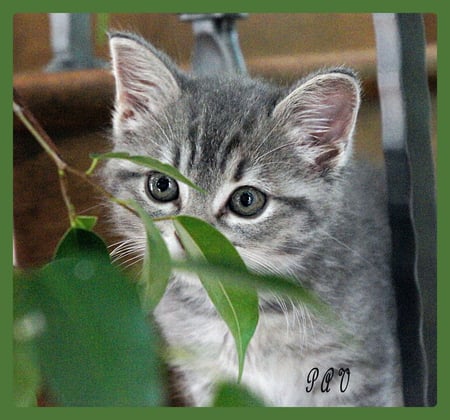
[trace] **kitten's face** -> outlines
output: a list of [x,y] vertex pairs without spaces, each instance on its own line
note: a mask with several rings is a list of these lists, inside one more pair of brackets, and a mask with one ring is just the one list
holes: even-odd
[[[312,243],[317,230],[324,227],[339,193],[337,175],[345,165],[350,149],[349,143],[359,102],[358,86],[353,77],[345,73],[331,72],[310,78],[292,90],[286,91],[246,78],[231,78],[196,80],[180,74],[167,59],[139,40],[119,34],[111,38],[117,93],[114,133],[115,150],[153,157],[172,165],[208,193],[202,194],[164,175],[124,161],[111,160],[105,171],[109,188],[116,196],[136,199],[152,217],[180,214],[196,216],[211,223],[230,239],[250,267],[256,270],[281,274],[291,274],[301,269],[301,255]],[[145,234],[139,220],[121,208],[115,208],[116,226],[144,253]],[[183,252],[170,222],[160,222],[159,226],[174,256],[182,256]]]

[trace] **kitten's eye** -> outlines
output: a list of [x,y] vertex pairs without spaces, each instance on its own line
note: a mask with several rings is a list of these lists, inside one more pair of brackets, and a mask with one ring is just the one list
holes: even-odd
[[266,203],[266,195],[260,191],[252,187],[246,187],[241,187],[234,191],[229,201],[229,206],[230,210],[240,216],[249,217],[257,215],[264,207]]
[[153,172],[148,176],[147,185],[147,191],[150,196],[157,201],[163,202],[167,202],[172,201],[177,199],[179,195],[179,190],[177,182],[172,178],[164,174],[157,172]]

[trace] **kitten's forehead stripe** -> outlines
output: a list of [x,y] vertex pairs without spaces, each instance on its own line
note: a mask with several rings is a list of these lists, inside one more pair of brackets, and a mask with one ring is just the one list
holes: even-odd
[[196,137],[193,137],[189,136],[190,152],[189,163],[190,167],[194,166],[195,161],[196,157],[197,149],[197,141]]
[[201,135],[202,135],[203,129],[201,126],[202,122],[202,115],[190,115],[191,120],[188,129],[188,139],[187,139],[189,146],[189,158],[188,162],[191,167],[194,166],[195,162],[197,158],[197,150]]
[[179,168],[180,164],[181,154],[180,148],[177,146],[175,146],[176,148],[174,152],[173,159],[173,165],[175,168]]
[[304,197],[288,197],[278,196],[273,198],[277,199],[276,200],[281,202],[286,205],[290,206],[296,210],[306,210],[310,209],[309,203],[310,204],[308,199]]
[[230,156],[233,152],[235,150],[239,147],[241,140],[239,133],[235,133],[225,147],[222,156],[219,166],[220,170],[224,173],[226,168],[228,161],[229,163]]
[[244,159],[241,159],[236,167],[236,170],[233,177],[234,181],[238,182],[239,181],[242,179],[248,166],[249,162],[247,158],[242,158]]

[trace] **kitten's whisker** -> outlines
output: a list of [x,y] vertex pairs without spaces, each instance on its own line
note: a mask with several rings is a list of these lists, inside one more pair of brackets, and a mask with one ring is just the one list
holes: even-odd
[[256,158],[255,163],[258,164],[264,157],[273,153],[283,148],[293,146],[298,144],[298,142],[288,142],[290,143],[286,143],[274,148],[267,152],[261,155]]
[[277,121],[268,132],[265,136],[260,142],[258,146],[255,149],[253,153],[255,157],[256,156],[257,156],[259,151],[261,148],[270,137],[275,130],[276,129],[280,126],[280,122],[278,121]]
[[[172,124],[170,124],[166,111],[165,110],[162,114],[163,119],[164,118],[168,128],[170,132],[171,137],[173,142],[175,140],[175,136],[172,128]],[[169,142],[170,144],[170,141]]]
[[115,247],[119,248],[126,245],[127,244],[133,243],[136,241],[133,239],[122,239],[115,242],[113,243],[108,246],[110,248]]
[[[121,266],[125,266],[131,260],[135,258],[142,258],[145,252],[146,246],[145,242],[140,241],[136,239],[124,239],[126,240],[119,241],[109,247],[114,246],[114,249],[110,253],[111,258],[113,263],[117,263]],[[126,259],[125,258],[131,255],[133,257]]]
[[137,255],[141,256],[144,254],[141,252],[138,253],[136,249],[130,249],[117,255],[113,256],[113,262],[117,262],[121,260],[130,255]]
[[97,203],[99,204],[95,204],[89,207],[79,211],[78,213],[81,214],[85,214],[94,210],[96,210],[105,206],[104,203]]
[[361,253],[356,250],[352,248],[329,233],[323,229],[320,229],[321,234],[322,233],[331,239],[360,258],[360,259],[368,264],[373,267],[375,267],[373,263],[361,255]]
[[[168,145],[172,143],[171,139],[170,138],[167,134],[163,127],[161,125],[157,120],[156,118],[151,118],[151,122],[156,126],[166,141]],[[150,140],[158,150],[160,153],[162,150],[161,145],[158,143],[157,143],[152,139],[150,139]],[[169,126],[170,128],[170,123]]]
[[121,266],[126,269],[138,263],[142,262],[144,257],[141,255],[135,255],[135,256],[128,259],[121,263]]
[[136,250],[140,250],[144,247],[140,244],[136,244],[133,240],[128,242],[122,243],[113,249],[110,253],[111,256],[117,256],[115,255],[122,256],[124,252]]

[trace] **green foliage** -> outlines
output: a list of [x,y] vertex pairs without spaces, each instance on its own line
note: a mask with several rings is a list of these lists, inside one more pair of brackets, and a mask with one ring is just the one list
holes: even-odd
[[223,383],[218,386],[216,391],[215,398],[213,403],[213,407],[264,407],[264,403],[258,398],[248,391],[248,389],[238,384],[230,383]]
[[338,329],[339,325],[329,307],[325,304],[313,293],[292,280],[288,278],[269,274],[259,274],[247,271],[244,271],[228,265],[226,261],[216,265],[207,264],[196,261],[190,261],[188,262],[173,262],[173,266],[179,270],[189,272],[195,273],[200,276],[209,276],[219,279],[222,284],[229,286],[234,286],[243,291],[249,290],[252,291],[256,289],[261,293],[268,292],[283,297],[287,297],[291,302],[306,305],[313,311],[331,323],[334,323]]
[[[332,314],[315,296],[294,282],[277,276],[250,273],[239,254],[229,240],[212,226],[200,219],[183,215],[154,220],[135,201],[117,202],[140,216],[146,232],[147,244],[140,282],[134,283],[120,270],[112,264],[104,240],[92,232],[97,218],[88,216],[73,216],[70,228],[61,240],[50,264],[32,273],[19,273],[15,279],[14,369],[15,375],[15,400],[17,406],[31,406],[36,404],[36,393],[42,378],[56,404],[64,406],[153,406],[165,404],[166,375],[160,359],[161,345],[148,318],[163,296],[173,270],[195,273],[235,340],[238,365],[237,378],[239,383],[243,373],[246,351],[257,327],[259,315],[258,292],[269,290],[317,309],[320,314],[332,319]],[[172,167],[145,156],[131,156],[127,153],[109,153],[93,156],[93,165],[88,170],[89,176],[100,159],[123,159],[159,171],[198,190],[203,191]],[[214,401],[215,406],[262,406],[261,402],[238,384],[222,384]],[[164,240],[157,226],[159,222],[172,223],[186,254],[186,261],[172,261]]]
[[53,259],[58,260],[64,258],[76,257],[82,254],[91,255],[97,258],[106,260],[108,262],[110,260],[106,244],[100,237],[85,229],[79,228],[70,228],[64,235],[58,245],[55,253]]
[[158,355],[158,338],[149,326],[141,306],[136,288],[118,269],[111,265],[103,241],[91,232],[72,228],[67,232],[56,253],[56,258],[49,264],[34,274],[34,279],[27,286],[27,297],[38,310],[44,325],[43,330],[34,341],[42,375],[53,399],[58,405],[69,406],[155,406],[164,404],[164,385],[161,365]]
[[[218,312],[227,325],[235,340],[239,364],[238,381],[242,377],[246,350],[257,326],[259,314],[258,307],[258,298],[256,289],[243,289],[236,286],[236,284],[224,285],[215,271],[199,273],[199,278]],[[179,216],[174,219],[174,224],[178,235],[188,255],[192,260],[218,266],[226,265],[242,272],[247,273],[245,264],[236,250],[226,237],[202,220],[186,216]]]
[[35,352],[34,341],[36,337],[42,330],[42,319],[36,310],[36,306],[34,301],[30,295],[30,287],[34,278],[32,274],[14,270],[13,282],[14,298],[13,350],[13,378],[14,402],[17,407],[29,407],[36,406],[37,402],[37,395],[40,384],[40,374]]
[[145,227],[146,232],[147,244],[144,259],[140,285],[142,286],[142,299],[143,305],[146,310],[153,310],[157,305],[164,294],[172,271],[171,262],[171,258],[166,244],[160,232],[153,221],[143,209],[134,201],[128,201],[129,206],[136,210],[140,217]]
[[73,227],[74,227],[87,230],[92,230],[96,224],[97,222],[97,217],[95,216],[84,216],[80,215],[75,218],[72,228]]
[[34,358],[32,346],[28,343],[21,341],[14,342],[14,357],[13,361],[14,377],[14,402],[17,407],[33,407],[37,405],[37,394],[40,383],[40,373]]

